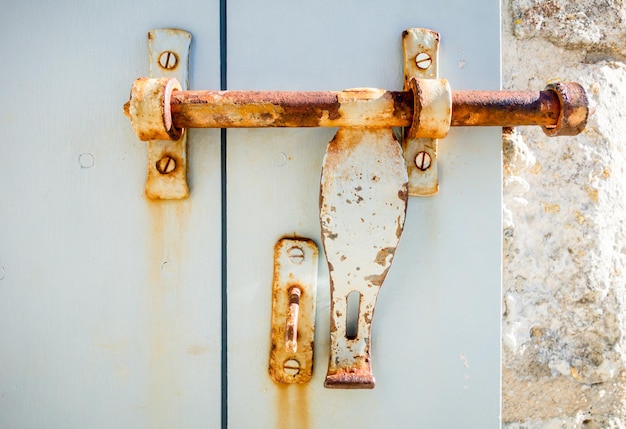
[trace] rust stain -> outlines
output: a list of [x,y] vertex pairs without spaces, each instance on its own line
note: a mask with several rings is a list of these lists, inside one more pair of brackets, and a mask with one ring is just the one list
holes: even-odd
[[368,359],[358,358],[354,364],[349,366],[344,366],[340,368],[335,372],[329,372],[326,376],[324,387],[328,388],[351,389],[373,389],[375,386],[375,378],[372,374],[371,365]]
[[398,197],[402,202],[408,201],[408,184],[404,184],[406,185],[403,185],[402,189],[398,191]]
[[295,428],[302,429],[309,429],[316,426],[312,422],[312,415],[310,411],[310,407],[308,395],[308,385],[276,385],[276,400],[275,408],[276,424],[273,426],[278,429],[291,429]]
[[385,247],[387,248],[380,249],[376,256],[375,261],[378,265],[384,266],[388,264],[387,258],[391,256],[392,259],[396,249],[395,247]]
[[366,276],[364,280],[370,283],[371,283],[371,285],[380,287],[383,283],[387,273],[386,270],[383,274]]
[[183,239],[189,210],[189,201],[154,201],[146,200],[148,215],[150,219],[148,233],[150,238],[147,251],[147,282],[144,286],[146,290],[147,314],[147,328],[146,337],[149,343],[148,377],[149,381],[146,403],[151,427],[176,427],[178,418],[178,411],[176,407],[180,390],[180,366],[175,360],[179,344],[176,340],[180,335],[178,319],[183,310],[178,305],[181,288],[181,269],[180,264],[184,257],[183,251],[184,247]]
[[403,219],[406,219],[406,212],[407,206],[405,203],[405,209],[404,218],[402,219],[401,220],[399,216],[397,221],[396,236],[399,240],[400,239],[403,231],[404,223]]
[[119,341],[121,342],[113,343],[101,343],[97,344],[97,346],[113,353],[118,353],[125,352],[129,343],[126,341]]
[[194,344],[195,345],[189,345],[186,350],[187,353],[191,355],[198,356],[202,355],[208,351],[208,347]]
[[408,118],[412,118],[414,110],[413,108],[414,102],[414,94],[410,91],[390,91],[389,94],[392,99],[393,103],[393,117],[400,119]]

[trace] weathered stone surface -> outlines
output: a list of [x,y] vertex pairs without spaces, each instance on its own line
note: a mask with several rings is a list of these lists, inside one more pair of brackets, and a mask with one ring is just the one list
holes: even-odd
[[626,23],[622,23],[624,8],[621,1],[551,1],[506,0],[503,4],[503,82],[505,88],[543,89],[548,82],[572,80],[584,84],[596,106],[596,111],[584,133],[577,137],[547,138],[539,129],[521,128],[505,132],[503,143],[504,158],[503,383],[503,422],[506,429],[589,428],[623,428],[626,421],[625,345],[626,321],[626,91],[626,65],[620,61],[626,51]]
[[618,58],[626,58],[626,34],[624,30],[626,14],[626,7],[622,0],[515,0],[512,4],[513,25],[512,29],[515,36],[520,39],[541,38],[563,47],[586,51],[590,60],[601,57]]

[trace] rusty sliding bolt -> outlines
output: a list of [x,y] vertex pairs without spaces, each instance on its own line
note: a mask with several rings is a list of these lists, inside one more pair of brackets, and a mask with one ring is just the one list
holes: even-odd
[[[364,88],[341,91],[307,92],[244,91],[162,91],[160,95],[163,99],[160,103],[144,102],[151,96],[142,90],[149,79],[141,78],[135,82],[131,94],[131,100],[123,107],[140,139],[170,139],[184,128],[321,127],[408,127],[412,125],[415,112],[414,101],[414,91],[387,91],[382,89]],[[589,103],[584,89],[579,83],[552,83],[542,91],[453,91],[451,98],[451,126],[497,126],[508,127],[528,125],[541,125],[548,136],[575,135],[584,130],[589,113]],[[158,121],[166,125],[163,130],[154,126]],[[161,106],[159,111],[153,111],[155,103]],[[164,78],[163,85],[168,85],[168,81]]]
[[285,334],[285,347],[288,352],[297,353],[297,337],[298,323],[299,307],[301,292],[300,288],[296,286],[290,288],[288,292],[289,296],[289,307],[287,315]]

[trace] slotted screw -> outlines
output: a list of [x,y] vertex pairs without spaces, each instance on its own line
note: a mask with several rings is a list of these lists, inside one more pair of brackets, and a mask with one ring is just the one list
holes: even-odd
[[421,52],[420,54],[419,52],[415,58],[415,61],[418,68],[422,70],[426,70],[430,67],[432,63],[432,59],[430,55],[429,54],[425,52]]
[[160,174],[166,175],[172,173],[176,168],[176,162],[174,158],[168,155],[167,155],[162,158],[156,163],[156,168]]
[[431,165],[431,157],[427,152],[423,151],[421,151],[416,155],[415,160],[415,164],[418,169],[422,171],[424,171],[428,169]]
[[169,51],[165,51],[160,54],[159,59],[158,61],[160,66],[164,69],[171,70],[175,68],[177,64],[178,60],[177,55],[173,52]]
[[293,359],[289,359],[284,362],[283,367],[285,373],[289,375],[293,376],[297,375],[300,371],[300,364],[297,360]]
[[303,263],[304,259],[304,252],[302,248],[297,246],[295,246],[290,248],[287,252],[288,258],[290,262],[296,265],[299,265]]

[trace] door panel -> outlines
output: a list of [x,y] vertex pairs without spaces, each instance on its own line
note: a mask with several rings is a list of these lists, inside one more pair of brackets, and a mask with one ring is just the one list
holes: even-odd
[[[0,208],[0,427],[127,428],[220,427],[221,278],[220,133],[216,130],[190,130],[188,176],[192,195],[187,201],[149,202],[143,195],[147,159],[146,146],[135,137],[121,109],[134,79],[148,74],[147,33],[152,28],[179,27],[193,33],[190,74],[192,88],[219,88],[220,28],[218,2],[113,1],[105,2],[17,2],[0,6],[0,38],[7,63],[0,71],[5,86],[0,97],[0,181],[3,185]],[[500,244],[500,134],[498,129],[456,129],[440,145],[440,193],[436,197],[411,199],[402,241],[379,299],[373,327],[373,364],[378,386],[372,391],[337,391],[322,388],[328,360],[329,304],[328,268],[320,254],[314,379],[307,385],[284,387],[271,382],[268,372],[273,246],[280,236],[294,234],[311,237],[321,248],[318,199],[322,158],[335,129],[228,130],[227,180],[228,388],[229,427],[446,427],[498,427],[499,404]],[[426,27],[441,32],[440,74],[456,89],[494,89],[499,87],[499,4],[495,1],[384,2],[326,1],[303,4],[230,0],[228,4],[228,82],[231,89],[335,90],[367,86],[395,89],[402,88],[401,31],[411,27]]]
[[0,212],[0,426],[4,428],[126,428],[219,427],[220,402],[220,259],[221,249],[219,131],[191,131],[189,176],[192,198],[182,202],[150,202],[143,196],[147,157],[146,144],[137,139],[122,111],[134,79],[148,74],[147,32],[152,28],[179,27],[192,32],[191,86],[219,88],[219,11],[216,2],[138,1],[4,2],[0,7],[0,43],[10,59],[0,71],[4,87],[0,99],[0,182],[2,186]]
[[[373,370],[377,380],[376,389],[368,391],[323,389],[329,353],[329,278],[323,251],[320,256],[314,376],[310,383],[300,386],[279,386],[268,375],[273,246],[285,234],[313,238],[321,248],[318,199],[320,175],[325,148],[335,129],[228,130],[227,192],[228,210],[228,398],[230,427],[316,427],[468,427],[499,428],[500,366],[500,246],[501,144],[500,129],[488,129],[454,129],[439,145],[440,192],[437,196],[410,198],[405,229],[393,266],[380,292],[372,334]],[[305,90],[337,90],[356,87],[402,88],[401,32],[410,27],[428,27],[441,33],[440,76],[449,80],[453,89],[499,89],[499,2],[429,1],[346,2],[322,1],[305,3],[232,0],[228,2],[228,89]]]

